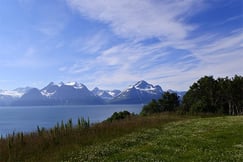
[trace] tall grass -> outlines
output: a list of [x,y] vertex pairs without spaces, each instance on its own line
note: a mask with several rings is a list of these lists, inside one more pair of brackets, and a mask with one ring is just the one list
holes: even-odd
[[62,159],[69,152],[77,150],[81,147],[107,141],[134,131],[143,128],[159,127],[163,124],[170,122],[191,118],[192,117],[186,116],[178,115],[174,113],[162,113],[154,115],[145,117],[137,116],[133,116],[128,118],[124,120],[109,122],[105,122],[93,124],[90,124],[89,119],[79,118],[76,126],[71,119],[67,121],[67,123],[62,122],[56,124],[53,128],[49,129],[41,128],[38,125],[36,131],[31,133],[25,134],[23,132],[10,134],[5,138],[0,139],[0,162],[13,161],[57,161]]

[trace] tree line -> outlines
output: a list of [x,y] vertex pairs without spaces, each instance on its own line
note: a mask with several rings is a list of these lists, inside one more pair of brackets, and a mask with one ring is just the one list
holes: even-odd
[[236,115],[243,114],[243,77],[236,75],[232,78],[227,77],[214,79],[213,76],[205,76],[201,78],[191,86],[187,92],[184,96],[181,103],[177,94],[173,93],[165,92],[159,100],[153,100],[148,104],[144,106],[141,112],[142,115],[146,115],[166,111],[179,111],[193,113],[210,113],[232,115]]

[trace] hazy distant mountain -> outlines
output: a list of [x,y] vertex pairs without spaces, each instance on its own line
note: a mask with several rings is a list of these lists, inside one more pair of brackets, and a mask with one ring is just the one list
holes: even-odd
[[147,81],[140,81],[135,84],[136,85],[131,86],[125,90],[120,93],[120,94],[110,101],[110,103],[115,104],[145,104],[149,102],[153,99],[157,99],[161,97],[163,93],[163,91],[161,87],[157,85],[155,86],[146,82]]
[[93,93],[89,91],[85,85],[75,82],[64,83],[54,84],[52,81],[51,83],[47,85],[47,86],[40,90],[34,88],[30,90],[21,97],[18,101],[13,104],[16,105],[71,105],[96,104],[104,104],[103,100],[99,97],[94,95]]
[[97,96],[98,96],[105,100],[110,100],[117,96],[120,92],[121,94],[121,91],[119,90],[102,90],[96,87],[96,88],[93,89],[92,92],[94,94]]
[[[103,90],[96,87],[91,91],[83,84],[75,82],[62,83],[56,84],[52,82],[45,87],[41,89],[27,87],[23,88],[19,88],[12,90],[0,90],[0,105],[62,105],[74,105],[97,104],[145,104],[149,102],[153,99],[157,99],[162,96],[163,92],[162,88],[158,85],[154,85],[150,84],[143,80],[142,80],[122,91],[118,90]],[[169,90],[167,91],[176,93],[182,98],[186,92],[184,91],[179,91]]]
[[19,88],[12,90],[0,90],[0,105],[4,106],[9,105],[10,105],[14,102],[16,101],[22,96],[30,89],[32,88],[29,87],[25,87],[27,88]]
[[17,88],[13,90],[0,90],[0,95],[9,96],[13,97],[14,98],[18,98],[24,95],[28,90],[33,89],[30,87],[26,87],[24,88]]
[[4,95],[0,94],[0,105],[3,106],[12,105],[10,104],[17,100],[18,99],[12,96],[6,95]]
[[37,88],[33,88],[29,90],[22,96],[22,97],[12,104],[15,105],[19,105],[23,106],[28,105],[48,105],[49,103],[46,97],[41,94],[40,90],[37,89]]
[[12,91],[14,91],[18,93],[19,95],[20,93],[20,97],[21,96],[27,92],[31,89],[33,88],[31,87],[20,87],[22,88],[17,88]]

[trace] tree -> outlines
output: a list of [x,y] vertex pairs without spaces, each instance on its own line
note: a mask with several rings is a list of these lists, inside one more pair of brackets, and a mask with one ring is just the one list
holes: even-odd
[[157,101],[153,99],[151,102],[143,107],[141,113],[139,114],[144,115],[148,115],[161,112],[162,111],[161,107]]
[[176,93],[173,93],[165,92],[162,97],[162,99],[159,99],[159,103],[161,107],[162,111],[175,111],[176,109],[179,105],[180,104],[179,97]]
[[207,76],[200,78],[197,82],[193,84],[183,98],[183,110],[188,112],[199,113],[203,112],[204,113],[220,113],[232,115],[242,114],[243,112],[243,77],[235,75],[235,77],[230,79],[228,77],[224,78],[219,78],[216,80],[211,76]]
[[242,114],[243,112],[243,77],[235,75],[236,76],[232,79],[231,84],[231,89],[232,107],[231,114],[233,115]]
[[150,103],[144,106],[140,114],[143,115],[148,115],[156,113],[159,113],[165,111],[175,111],[176,109],[179,105],[180,104],[179,97],[176,93],[173,93],[165,92],[159,100],[157,101],[153,99]]

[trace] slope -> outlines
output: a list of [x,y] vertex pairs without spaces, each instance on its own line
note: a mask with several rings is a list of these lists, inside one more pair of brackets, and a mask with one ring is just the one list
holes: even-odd
[[110,142],[84,147],[78,152],[71,153],[65,161],[243,161],[243,141],[242,137],[243,131],[243,116],[238,116],[232,117],[201,118],[170,123],[164,126],[156,128],[149,128],[134,132],[119,138],[111,140]]

